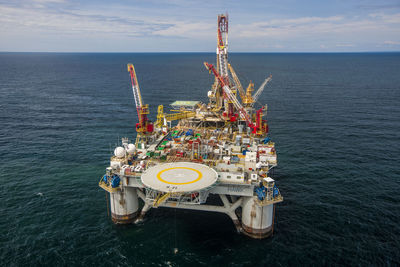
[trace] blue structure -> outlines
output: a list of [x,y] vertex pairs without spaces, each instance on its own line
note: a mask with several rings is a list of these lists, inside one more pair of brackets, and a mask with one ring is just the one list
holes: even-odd
[[118,187],[120,183],[120,177],[117,175],[113,175],[111,179],[111,187],[114,188]]
[[193,130],[191,129],[190,129],[186,132],[186,136],[193,136],[194,134]]
[[256,187],[255,190],[255,191],[257,195],[259,200],[261,200],[261,201],[265,199],[266,195],[265,188],[264,186],[260,187]]
[[274,184],[273,192],[273,196],[274,198],[279,195],[279,190],[277,186],[275,185]]

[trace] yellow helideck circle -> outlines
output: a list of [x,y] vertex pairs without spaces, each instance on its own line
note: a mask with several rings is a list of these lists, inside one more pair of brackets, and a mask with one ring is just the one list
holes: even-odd
[[[191,184],[196,182],[200,180],[202,177],[202,173],[199,171],[195,169],[187,167],[173,167],[171,168],[165,169],[161,171],[157,174],[157,179],[160,181],[168,184],[179,185]],[[182,183],[170,182],[165,180],[161,177],[162,173],[166,172],[167,171],[173,170],[175,169],[185,169],[193,171],[197,173],[198,175],[198,176],[195,180],[187,182]]]

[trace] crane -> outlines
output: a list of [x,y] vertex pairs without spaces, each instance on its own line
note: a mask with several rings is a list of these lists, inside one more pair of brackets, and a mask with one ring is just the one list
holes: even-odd
[[149,122],[147,116],[149,112],[148,104],[144,105],[142,99],[138,82],[134,66],[131,63],[127,64],[127,68],[131,78],[132,89],[138,117],[139,121],[136,125],[136,132],[145,134],[153,131],[153,124]]
[[213,73],[218,80],[224,92],[228,98],[239,112],[242,119],[244,119],[249,127],[253,130],[253,133],[256,133],[257,130],[256,127],[251,120],[250,116],[239,102],[229,87],[229,86],[224,80],[220,74],[216,71],[213,65],[206,62],[204,62],[205,67],[209,70],[210,74],[212,71]]
[[246,108],[253,107],[255,103],[258,99],[263,91],[268,82],[272,79],[272,75],[269,76],[269,77],[264,80],[264,81],[254,94],[252,95],[253,90],[254,92],[254,83],[250,82],[246,90],[246,92],[243,99],[242,100],[243,104]]
[[228,67],[230,71],[234,82],[237,89],[238,89],[240,97],[242,101],[243,102],[245,98],[245,93],[240,81],[236,74],[236,73],[231,65],[231,64],[228,63]]
[[251,106],[253,106],[256,101],[257,101],[264,89],[268,82],[272,80],[272,75],[271,75],[267,78],[266,78],[259,88],[258,88],[256,92],[252,97],[252,102]]

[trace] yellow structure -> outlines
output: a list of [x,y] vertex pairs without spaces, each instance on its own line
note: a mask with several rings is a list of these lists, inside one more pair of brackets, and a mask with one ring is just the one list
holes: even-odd
[[231,65],[231,64],[228,63],[228,67],[232,75],[232,77],[234,81],[235,85],[239,92],[240,97],[242,101],[243,102],[245,98],[245,93],[240,81],[236,74],[236,73]]
[[254,84],[251,80],[246,90],[246,93],[244,98],[243,101],[244,106],[247,107],[253,104],[254,102],[252,95],[252,93],[254,90]]
[[164,122],[163,121],[164,119],[169,122],[171,121],[189,118],[196,116],[196,112],[194,111],[182,110],[176,113],[166,114],[163,111],[163,105],[159,105],[158,107],[158,111],[156,125],[158,126],[162,126]]

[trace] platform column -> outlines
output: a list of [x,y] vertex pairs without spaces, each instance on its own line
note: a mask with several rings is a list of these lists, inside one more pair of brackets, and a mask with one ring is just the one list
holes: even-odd
[[138,200],[137,189],[130,187],[123,187],[122,190],[114,193],[110,193],[110,206],[112,219],[114,223],[119,224],[123,224],[132,223],[136,218],[138,214],[139,205]]
[[250,237],[260,239],[268,237],[272,234],[273,226],[273,204],[266,206],[261,206],[255,202],[253,197],[247,197],[243,199],[242,208],[242,224],[243,232]]

